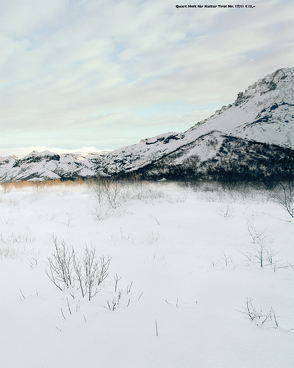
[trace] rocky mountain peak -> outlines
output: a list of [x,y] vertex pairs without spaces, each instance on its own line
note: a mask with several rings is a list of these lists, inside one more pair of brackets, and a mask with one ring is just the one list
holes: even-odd
[[294,148],[294,68],[282,68],[266,76],[247,88],[244,92],[239,92],[234,103],[223,107],[215,112],[212,116],[198,123],[185,133],[194,138],[202,134],[207,134],[209,131],[216,130],[239,137],[265,143],[275,144],[290,148]]
[[[269,167],[275,165],[276,172],[293,171],[292,167],[280,167],[280,161],[294,163],[294,68],[282,68],[266,76],[247,88],[244,92],[239,92],[236,99],[233,103],[223,107],[210,117],[198,123],[183,133],[172,132],[161,134],[151,138],[143,139],[137,144],[121,148],[111,152],[102,152],[91,155],[65,154],[57,155],[48,151],[39,152],[34,151],[19,160],[12,156],[0,159],[0,181],[27,180],[32,180],[36,178],[49,179],[83,177],[92,177],[98,175],[123,175],[130,172],[136,172],[148,168],[149,172],[156,168],[155,172],[170,172],[172,166],[178,170],[178,166],[185,165],[185,170],[179,169],[182,173],[187,172],[187,166],[192,165],[198,174],[202,170],[205,175],[205,170],[223,170],[225,163],[232,167],[231,172],[238,172],[237,164],[244,162],[243,172],[255,162],[256,170],[254,175],[258,175],[262,163],[265,176]],[[250,165],[246,163],[249,150],[251,150]],[[237,158],[232,165],[232,157]],[[270,155],[271,150],[276,153]]]
[[251,98],[256,97],[260,98],[260,100],[275,99],[275,103],[293,103],[294,97],[294,68],[281,68],[259,80],[255,83],[247,88],[244,92],[240,92],[234,104],[237,107]]

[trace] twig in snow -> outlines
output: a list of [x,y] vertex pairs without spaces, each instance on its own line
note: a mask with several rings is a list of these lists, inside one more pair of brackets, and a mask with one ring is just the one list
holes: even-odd
[[63,312],[62,308],[59,309],[61,309],[61,313],[64,319],[66,319]]
[[69,304],[68,297],[67,300],[67,304],[70,315],[72,315],[72,314]]
[[159,336],[158,331],[158,327],[157,320],[155,320],[155,326],[156,332],[156,336]]
[[150,214],[149,214],[157,223],[159,226],[160,224],[157,218],[153,216]]
[[25,299],[25,297],[21,289],[19,289],[24,299]]

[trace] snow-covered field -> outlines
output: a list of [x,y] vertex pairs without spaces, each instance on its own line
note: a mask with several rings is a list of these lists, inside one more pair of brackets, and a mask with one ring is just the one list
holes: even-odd
[[[205,183],[200,188],[182,187],[164,182],[155,184],[136,184],[114,188],[90,187],[86,185],[33,186],[14,189],[3,187],[0,196],[0,273],[1,300],[0,311],[1,324],[0,359],[2,368],[195,368],[292,368],[294,364],[294,268],[294,219],[272,199],[270,192],[253,190],[249,191],[223,190]],[[46,272],[50,273],[48,257],[54,262],[54,239],[59,250],[64,246],[70,256],[71,248],[79,258],[83,273],[84,250],[96,250],[96,260],[111,258],[108,277],[99,285],[99,292],[89,301],[88,294],[83,298],[76,279],[74,285],[61,291],[50,280]],[[71,263],[72,277],[76,278]]]

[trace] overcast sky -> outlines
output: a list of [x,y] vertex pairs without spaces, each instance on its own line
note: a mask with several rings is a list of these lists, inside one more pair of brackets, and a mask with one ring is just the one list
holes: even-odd
[[[294,32],[293,21],[293,0],[208,1],[146,0],[0,0],[0,155],[28,153],[33,149],[55,149],[76,150],[113,149],[136,143],[141,139],[171,131],[184,131],[199,121],[211,115],[218,108],[235,100],[238,92],[246,89],[250,84],[281,67],[293,67]],[[253,4],[255,8],[246,9],[176,8],[176,4]]]

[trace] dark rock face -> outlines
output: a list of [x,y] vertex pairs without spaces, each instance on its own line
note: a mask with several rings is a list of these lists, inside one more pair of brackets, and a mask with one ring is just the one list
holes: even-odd
[[239,106],[251,98],[253,96],[247,95],[246,97],[246,94],[245,96],[243,92],[239,92],[236,100],[234,104],[235,106]]

